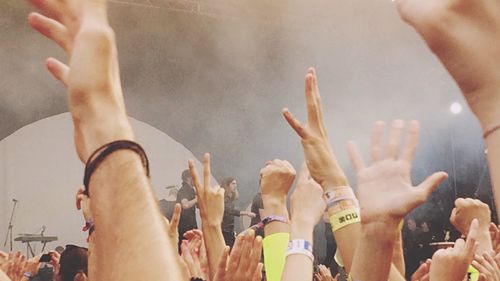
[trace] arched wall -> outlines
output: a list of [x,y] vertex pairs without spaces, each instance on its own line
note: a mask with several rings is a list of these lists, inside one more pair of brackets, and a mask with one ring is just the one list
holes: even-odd
[[[69,113],[59,114],[28,125],[20,129],[0,142],[0,233],[2,240],[1,249],[8,250],[9,245],[3,248],[3,244],[13,203],[12,198],[19,200],[15,214],[13,237],[17,237],[21,233],[39,233],[42,225],[46,226],[45,235],[54,235],[59,237],[58,241],[48,245],[48,248],[53,248],[57,245],[74,244],[85,245],[85,234],[81,230],[84,223],[83,219],[75,206],[75,193],[78,187],[82,183],[84,166],[77,157],[74,149],[72,121]],[[181,172],[187,168],[187,160],[192,159],[197,161],[193,154],[185,147],[164,133],[147,124],[131,118],[138,142],[144,147],[149,157],[151,169],[151,179],[154,190],[159,198],[163,198],[166,194],[164,187],[171,185],[179,185],[181,181],[180,176]],[[14,241],[14,250],[26,250],[25,245]],[[37,245],[38,252],[41,247]]]

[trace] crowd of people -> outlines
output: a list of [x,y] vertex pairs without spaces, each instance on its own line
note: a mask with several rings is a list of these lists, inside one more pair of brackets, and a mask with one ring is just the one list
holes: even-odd
[[[88,249],[69,245],[60,255],[50,252],[54,280],[178,280],[255,281],[264,279],[274,281],[335,280],[324,266],[314,266],[313,229],[326,213],[337,247],[334,259],[341,265],[349,280],[363,281],[402,280],[409,274],[414,281],[500,280],[500,231],[492,222],[489,206],[476,199],[458,198],[449,221],[464,236],[447,247],[438,250],[414,271],[406,274],[401,229],[406,215],[424,202],[448,175],[437,171],[415,187],[411,181],[411,165],[419,138],[419,122],[394,120],[386,131],[384,122],[376,121],[373,126],[369,162],[361,156],[354,142],[349,142],[348,150],[357,178],[355,193],[333,151],[325,128],[316,72],[310,67],[305,77],[306,125],[285,108],[282,114],[302,143],[304,159],[297,176],[294,167],[284,159],[269,160],[260,171],[261,220],[251,228],[234,237],[234,216],[255,214],[242,212],[233,206],[237,196],[234,179],[229,179],[220,186],[211,183],[210,154],[204,154],[201,173],[189,162],[171,219],[167,220],[162,216],[149,182],[149,165],[146,153],[136,141],[124,105],[114,33],[108,23],[106,0],[29,0],[40,11],[29,14],[28,21],[33,28],[59,45],[70,56],[68,65],[51,57],[46,62],[47,69],[67,88],[69,109],[73,120],[76,153],[85,165],[83,187],[77,191],[76,205],[82,212],[88,237]],[[495,202],[500,200],[500,85],[499,69],[500,49],[500,2],[488,0],[394,0],[401,18],[414,27],[457,83],[483,130],[492,180]],[[40,269],[40,256],[27,260],[21,253],[0,253],[0,280],[33,280]],[[198,229],[194,215],[194,204],[200,209],[201,225]],[[264,238],[255,233],[263,230]],[[291,193],[289,206],[286,198]]]

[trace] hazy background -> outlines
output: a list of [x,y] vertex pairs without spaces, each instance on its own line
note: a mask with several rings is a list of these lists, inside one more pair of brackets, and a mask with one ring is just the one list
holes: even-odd
[[[449,107],[452,102],[464,103],[460,93],[450,77],[414,31],[400,20],[392,1],[340,0],[317,0],[313,1],[283,0],[268,1],[258,0],[195,0],[191,1],[136,0],[131,1],[112,1],[109,6],[110,20],[117,34],[123,84],[128,111],[131,116],[160,130],[184,145],[199,158],[206,152],[212,152],[214,177],[234,176],[238,181],[241,192],[240,205],[247,205],[257,191],[259,170],[267,160],[276,158],[287,159],[298,168],[303,158],[299,140],[281,116],[281,109],[286,106],[302,120],[306,117],[303,94],[305,70],[311,65],[317,68],[328,131],[335,153],[355,184],[345,149],[346,140],[355,139],[366,152],[372,122],[378,119],[389,121],[393,118],[418,119],[422,122],[421,142],[414,166],[414,180],[419,181],[437,169],[450,172],[450,178],[427,204],[416,211],[415,216],[437,216],[444,222],[456,196],[472,196],[476,192],[486,201],[491,200],[491,189],[479,127],[466,107],[460,115],[450,114]],[[53,44],[30,29],[25,20],[31,8],[26,1],[0,0],[0,66],[2,77],[0,81],[0,138],[4,138],[24,126],[40,119],[67,111],[64,89],[54,81],[43,67],[43,61],[48,55],[64,59],[63,53]],[[444,206],[442,210],[435,208],[436,204]],[[176,183],[164,182],[164,186]]]

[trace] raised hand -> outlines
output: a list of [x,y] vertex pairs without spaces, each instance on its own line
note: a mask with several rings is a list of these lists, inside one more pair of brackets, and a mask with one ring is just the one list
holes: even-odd
[[202,272],[207,272],[209,269],[206,245],[202,231],[198,229],[195,229],[185,232],[183,237],[189,241],[196,239],[200,241],[201,241],[201,245],[198,250],[199,255],[199,259],[202,270]]
[[215,225],[221,225],[224,212],[224,189],[217,185],[215,186],[211,186],[210,179],[211,175],[210,162],[210,156],[208,153],[203,156],[203,183],[201,182],[193,162],[189,160],[189,168],[193,181],[194,186],[196,190],[198,207],[200,211],[200,215],[204,224]]
[[429,258],[426,262],[422,263],[419,267],[413,274],[411,277],[411,281],[429,281],[429,272],[431,264],[431,260]]
[[500,271],[498,266],[496,262],[492,256],[487,252],[482,255],[475,255],[471,265],[478,270],[480,274],[478,281],[500,281]]
[[476,242],[478,231],[478,222],[475,218],[471,223],[466,241],[462,239],[457,240],[453,248],[441,249],[435,252],[432,258],[432,262],[429,275],[431,280],[448,281],[461,281],[465,276],[468,267],[471,263],[473,259],[475,250],[477,246]]
[[268,161],[266,164],[260,171],[260,175],[261,183],[260,182],[262,196],[268,198],[282,199],[286,197],[295,178],[296,171],[293,167],[288,161],[284,160],[274,159],[276,160]]
[[323,191],[320,185],[311,178],[306,164],[304,163],[301,168],[298,178],[297,184],[291,198],[291,210],[292,232],[293,230],[293,226],[297,225],[300,229],[309,229],[312,237],[312,232],[315,226],[322,217],[326,207],[326,204],[323,197]]
[[166,230],[167,234],[170,238],[171,244],[174,249],[177,248],[179,238],[178,227],[180,219],[181,213],[181,205],[178,203],[176,203],[174,209],[172,216],[172,218],[169,222],[169,220],[165,218]]
[[468,233],[469,227],[471,222],[474,218],[478,219],[480,231],[489,231],[490,224],[491,220],[491,212],[488,205],[484,203],[479,200],[470,198],[459,198],[455,200],[455,207],[452,211],[450,221],[462,234]]
[[220,261],[217,273],[216,272],[214,281],[260,281],[262,277],[262,265],[259,261],[261,256],[262,248],[262,238],[259,236],[255,237],[255,233],[252,229],[238,235],[230,255],[229,254],[229,247],[226,247]]
[[182,258],[186,265],[188,269],[189,273],[189,278],[201,278],[202,280],[206,280],[206,275],[202,272],[201,264],[199,258],[199,248],[201,245],[201,240],[194,239],[190,241],[184,240],[182,244],[181,243]]
[[489,129],[498,122],[498,106],[500,102],[500,97],[498,93],[499,81],[498,77],[500,54],[500,3],[496,1],[481,0],[477,1],[457,0],[396,0],[400,16],[418,31],[430,48],[439,58],[458,84],[472,110],[478,117],[484,129]]
[[31,2],[47,16],[31,14],[29,20],[33,27],[63,47],[70,55],[70,63],[69,68],[62,63],[52,58],[47,60],[47,66],[57,79],[61,80],[68,88],[69,108],[72,115],[75,131],[75,143],[77,152],[82,162],[86,162],[92,152],[101,146],[115,140],[133,140],[134,136],[125,109],[119,76],[118,61],[114,34],[107,21],[106,0],[32,0]]
[[400,152],[401,137],[405,126],[403,120],[394,120],[392,126],[388,140],[386,145],[382,145],[382,134],[384,130],[384,122],[378,122],[374,123],[371,148],[372,163],[369,167],[365,165],[354,143],[350,142],[348,146],[349,154],[358,178],[358,197],[361,209],[361,223],[366,224],[375,222],[388,222],[392,225],[398,225],[402,218],[413,209],[423,203],[432,192],[448,175],[442,171],[432,175],[419,185],[415,187],[411,184],[411,165],[418,141],[419,129],[419,123],[415,121],[411,122],[407,131],[404,149]]
[[283,109],[283,114],[286,120],[299,136],[301,140],[307,165],[313,179],[324,188],[347,185],[347,180],[334,155],[329,142],[324,124],[321,102],[318,87],[316,74],[314,68],[309,68],[305,80],[305,96],[307,105],[308,121],[304,127],[298,119],[297,120],[287,108]]
[[491,219],[491,212],[488,205],[476,199],[468,198],[458,198],[455,202],[455,207],[452,211],[450,221],[462,234],[468,233],[469,227],[472,219],[476,218],[479,222],[477,242],[478,241],[477,254],[481,254],[484,252],[488,252],[492,250],[491,236],[489,231]]

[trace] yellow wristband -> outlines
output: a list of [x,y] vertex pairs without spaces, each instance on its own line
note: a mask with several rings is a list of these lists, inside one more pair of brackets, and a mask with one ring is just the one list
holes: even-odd
[[473,281],[477,281],[479,277],[479,271],[476,269],[471,265],[470,265],[467,272],[467,280]]
[[350,209],[345,210],[335,213],[330,216],[330,222],[332,226],[332,231],[335,231],[344,227],[351,224],[360,222],[359,210],[356,208],[352,208]]
[[288,247],[288,243],[290,238],[288,233],[277,233],[267,236],[263,239],[264,259],[267,281],[280,281],[285,264],[285,254]]

